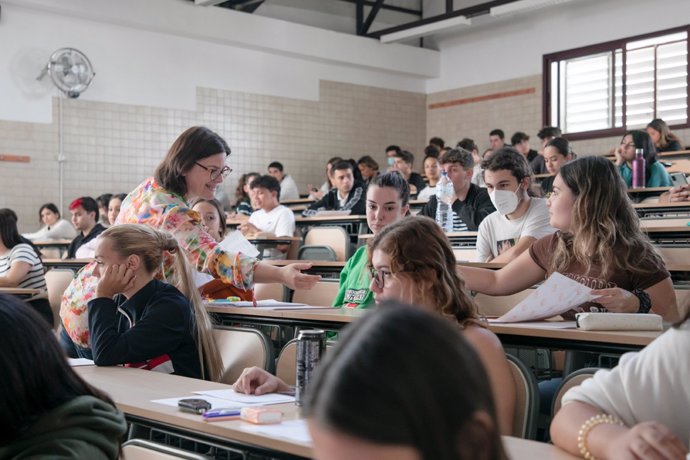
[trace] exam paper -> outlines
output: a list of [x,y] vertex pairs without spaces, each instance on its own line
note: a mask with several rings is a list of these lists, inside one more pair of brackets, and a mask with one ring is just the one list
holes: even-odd
[[[233,407],[237,407],[239,408],[251,405],[251,404],[233,403],[225,399],[211,397],[205,395],[199,399],[205,400],[211,404],[211,408],[215,409]],[[174,407],[178,407],[179,400],[191,398],[199,396],[195,395],[187,395],[181,397],[169,398],[153,400],[151,402],[165,405]]]
[[312,442],[308,429],[306,421],[302,419],[286,421],[279,424],[261,425],[242,424],[238,429],[248,432],[265,435],[266,436],[283,438],[288,440],[307,444],[311,444]]
[[219,243],[222,248],[231,253],[241,252],[245,255],[255,258],[260,254],[256,247],[249,242],[239,230],[236,230],[226,235],[226,237]]
[[530,295],[524,299],[504,315],[498,318],[495,322],[511,322],[534,321],[559,315],[583,303],[593,300],[598,296],[591,295],[591,288],[586,286],[558,273],[554,273]]
[[296,397],[277,393],[272,393],[261,395],[249,395],[236,392],[233,390],[204,390],[202,391],[194,391],[193,393],[200,395],[205,399],[207,396],[226,400],[226,405],[234,405],[236,403],[241,403],[249,405],[262,404],[274,404],[294,402]]
[[83,358],[68,358],[68,362],[71,367],[86,366],[88,366],[95,365],[94,361],[89,359]]
[[[306,309],[317,308],[322,309],[325,307],[312,306],[301,303],[296,303],[279,301],[272,299],[264,299],[256,302],[256,307],[270,310],[272,309],[279,310],[286,309],[284,310],[297,309]],[[237,307],[253,307],[254,305],[252,301],[232,301],[225,299],[216,299],[209,301],[209,305],[223,305]]]

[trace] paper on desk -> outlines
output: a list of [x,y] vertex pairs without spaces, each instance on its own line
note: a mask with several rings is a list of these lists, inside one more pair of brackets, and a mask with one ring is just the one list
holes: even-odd
[[[256,301],[256,307],[267,309],[301,309],[316,308],[302,303],[295,303],[279,301],[272,299],[265,299],[263,300]],[[254,305],[252,301],[233,301],[225,299],[215,299],[209,302],[210,305],[223,305],[237,307],[253,307]]]
[[[212,397],[204,395],[202,399],[203,399],[210,403],[213,409],[233,407],[244,407],[252,404],[247,404],[231,402],[225,399],[217,398]],[[178,397],[153,400],[151,402],[165,405],[174,407],[178,407],[178,402],[182,399],[188,399],[194,396],[187,395],[187,396]]]
[[239,230],[235,230],[226,235],[226,237],[219,243],[222,248],[227,251],[234,254],[234,253],[241,252],[247,256],[256,258],[259,254],[259,252],[254,245],[251,244],[242,234]]
[[[534,322],[520,322],[519,326],[523,327],[527,327],[539,329],[576,329],[577,327],[575,321],[536,321]],[[488,321],[490,324],[495,323],[499,323],[498,318],[489,318]]]
[[89,359],[83,358],[68,358],[68,362],[71,367],[86,366],[95,365],[94,361]]
[[287,439],[293,441],[308,444],[312,443],[311,437],[309,433],[306,421],[302,419],[294,420],[285,421],[279,424],[263,425],[242,424],[238,429],[248,432]]
[[530,295],[524,299],[504,315],[498,318],[495,322],[511,322],[534,321],[559,315],[583,303],[593,300],[596,296],[591,295],[591,288],[558,273],[554,273]]
[[249,395],[236,392],[230,389],[231,390],[210,390],[194,391],[193,393],[214,398],[226,400],[226,405],[229,400],[232,404],[241,403],[250,405],[259,404],[274,404],[294,402],[296,397],[288,395],[275,393],[271,393],[262,395]]

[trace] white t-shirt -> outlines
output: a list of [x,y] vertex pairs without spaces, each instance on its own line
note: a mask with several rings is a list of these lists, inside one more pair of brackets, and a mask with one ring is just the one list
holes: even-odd
[[21,243],[16,245],[5,253],[0,255],[0,277],[6,276],[13,264],[20,262],[28,263],[30,267],[28,272],[23,279],[21,279],[16,287],[21,288],[28,288],[46,290],[46,283],[44,273],[44,269],[41,261],[31,246],[25,243]]
[[486,188],[486,184],[485,184],[482,172],[483,172],[479,164],[475,164],[473,168],[473,175],[471,179],[471,183],[473,183],[478,186]]
[[432,186],[428,185],[418,193],[417,200],[419,200],[428,201],[431,196],[436,194],[436,186]]
[[657,421],[666,425],[686,446],[690,440],[690,390],[688,386],[688,378],[690,374],[690,361],[687,354],[690,349],[690,320],[676,329],[670,329],[641,351],[624,354],[614,369],[597,371],[594,376],[568,391],[562,399],[564,405],[576,400],[600,408],[602,412],[618,416],[629,427],[645,421]]
[[38,241],[54,239],[67,239],[72,240],[77,236],[77,232],[70,222],[69,222],[64,219],[59,219],[52,227],[46,226],[42,227],[39,231],[32,233],[27,233],[22,236],[33,241]]
[[[283,236],[293,236],[295,231],[295,219],[293,211],[285,206],[280,205],[267,212],[262,209],[260,209],[252,213],[249,219],[249,223],[251,223],[261,231],[271,233],[278,237]],[[266,249],[264,258],[285,258],[285,254],[281,253],[277,248]]]
[[300,198],[299,194],[299,190],[296,183],[292,177],[286,174],[280,184],[281,189],[280,192],[280,200],[295,200]]
[[509,220],[503,215],[495,211],[483,220],[478,229],[477,245],[478,261],[483,263],[490,257],[495,258],[505,250],[516,245],[521,237],[531,237],[538,239],[551,234],[557,230],[549,225],[549,216],[545,198],[531,198],[528,210],[521,218],[514,220]]

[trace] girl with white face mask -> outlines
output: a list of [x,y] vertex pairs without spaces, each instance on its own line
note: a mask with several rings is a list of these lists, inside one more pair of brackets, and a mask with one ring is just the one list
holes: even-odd
[[544,199],[530,197],[527,192],[530,186],[530,170],[524,156],[510,148],[500,150],[483,163],[484,177],[490,198],[496,210],[480,224],[477,242],[478,261],[507,263],[529,248],[533,242],[542,237],[554,233],[555,229],[550,226],[548,210]]

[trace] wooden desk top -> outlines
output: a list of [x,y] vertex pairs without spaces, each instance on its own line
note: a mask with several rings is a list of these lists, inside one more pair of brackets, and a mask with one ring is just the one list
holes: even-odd
[[322,216],[306,217],[300,216],[295,218],[296,223],[301,223],[305,224],[312,223],[321,223],[328,222],[339,223],[362,222],[366,222],[366,215],[344,215],[342,216]]
[[690,222],[690,218],[685,217],[683,218],[670,218],[640,219],[640,227],[642,230],[661,229],[667,229],[664,231],[690,231],[690,227],[687,226]]
[[43,265],[47,267],[49,266],[54,267],[68,266],[83,265],[90,263],[93,259],[54,259],[48,258],[42,260]]
[[[192,433],[198,433],[233,440],[245,444],[254,445],[280,452],[307,457],[312,457],[312,443],[304,443],[254,432],[244,431],[242,427],[256,427],[240,420],[207,423],[200,416],[180,411],[175,407],[150,402],[154,399],[171,398],[187,395],[192,396],[192,391],[216,389],[230,389],[227,385],[137,369],[118,367],[81,366],[73,368],[88,383],[110,395],[120,410],[128,415],[154,421]],[[520,460],[534,459],[547,460],[573,460],[577,458],[550,444],[504,436],[502,440],[509,458]],[[300,419],[300,409],[291,403],[273,406],[282,410],[286,421]]]
[[645,194],[660,194],[664,192],[669,191],[672,187],[646,187],[642,188],[628,188],[627,191],[630,194],[640,193]]
[[[687,224],[678,226],[679,225],[666,224],[668,225],[650,226],[641,226],[641,229],[646,233],[659,233],[663,232],[668,233],[686,233],[690,234],[690,228]],[[683,219],[683,222],[690,222],[688,219]],[[663,224],[663,220],[661,223]]]
[[[127,414],[158,422],[184,430],[235,440],[247,444],[262,446],[278,451],[306,457],[311,457],[311,445],[241,430],[241,426],[255,426],[246,422],[236,420],[209,423],[202,420],[201,416],[183,412],[174,407],[151,402],[151,400],[186,396],[193,397],[192,391],[232,388],[227,385],[132,368],[114,367],[83,366],[72,368],[88,383],[110,395],[120,410]],[[275,405],[284,412],[284,420],[293,420],[299,418],[299,410],[293,403]]]
[[27,288],[5,287],[0,287],[0,294],[15,295],[26,295],[31,296],[39,294],[43,292],[42,290],[38,289]]
[[306,198],[299,198],[301,199],[284,200],[280,200],[280,204],[289,207],[291,207],[291,205],[304,205],[314,203],[315,201],[314,199]]
[[657,157],[667,158],[669,157],[690,155],[690,150],[681,150],[679,151],[673,151],[663,152],[657,153]]
[[45,240],[33,241],[33,244],[38,247],[45,247],[64,246],[68,246],[71,244],[72,240],[62,239],[57,239],[55,240]]
[[[528,337],[533,337],[552,338],[556,339],[607,343],[616,344],[646,346],[663,332],[659,331],[585,331],[572,328],[568,329],[553,327],[549,327],[549,321],[543,321],[538,323],[489,323],[489,329],[498,335],[504,334],[509,335],[516,335]],[[553,322],[557,325],[559,322]]]
[[343,268],[347,261],[333,261],[311,260],[267,260],[262,262],[277,266],[283,266],[295,263],[311,263],[313,267],[324,267]]
[[690,202],[686,201],[687,202],[671,202],[639,203],[633,203],[633,207],[636,209],[643,209],[666,208],[690,208]]

